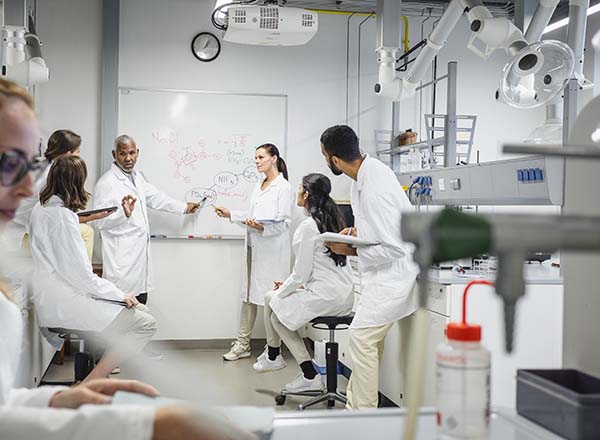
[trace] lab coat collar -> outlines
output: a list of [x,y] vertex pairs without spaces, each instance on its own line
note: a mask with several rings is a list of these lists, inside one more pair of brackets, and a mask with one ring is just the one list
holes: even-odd
[[52,195],[44,205],[45,207],[56,206],[63,207],[65,206],[64,201],[60,197],[56,195]]
[[117,162],[113,162],[111,166],[111,169],[117,178],[118,179],[122,181],[132,181],[131,179],[132,177],[134,181],[136,178],[137,173],[134,169],[131,173],[131,178],[130,178],[127,173],[122,170],[116,163]]
[[[111,168],[118,178],[122,180],[126,180],[124,179],[130,180],[127,173],[120,168],[116,163],[117,162],[113,162],[111,166]],[[137,174],[136,170],[132,170],[130,174],[131,176],[135,178]]]
[[358,171],[357,177],[356,186],[357,191],[362,191],[366,178],[367,172],[367,168],[369,167],[370,163],[372,160],[368,154],[364,152],[364,159]]
[[[272,181],[269,185],[265,190],[266,191],[267,191],[272,187],[274,188],[283,183],[284,179],[283,173],[280,173],[278,177]],[[263,184],[266,179],[266,177],[261,181],[261,185]]]

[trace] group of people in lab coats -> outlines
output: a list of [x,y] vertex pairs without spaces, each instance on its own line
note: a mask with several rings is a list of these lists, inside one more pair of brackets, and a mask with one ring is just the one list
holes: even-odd
[[[360,269],[362,290],[350,331],[351,378],[348,387],[348,409],[377,407],[379,366],[385,337],[393,324],[416,310],[414,289],[417,270],[412,260],[412,248],[399,237],[401,215],[412,207],[391,169],[360,151],[358,137],[349,126],[339,125],[325,130],[320,138],[321,152],[332,173],[352,178],[351,202],[356,224],[348,229],[331,195],[331,182],[325,175],[314,173],[303,176],[294,199],[306,216],[289,240],[293,196],[285,162],[274,144],[263,144],[256,148],[255,160],[258,171],[264,176],[253,191],[249,206],[244,212],[215,206],[216,214],[245,228],[244,257],[239,335],[223,358],[229,362],[251,356],[250,342],[259,306],[263,306],[268,345],[252,367],[262,373],[286,368],[280,345],[285,343],[301,369],[295,379],[284,387],[290,392],[322,389],[323,383],[313,365],[299,330],[317,316],[348,315],[353,310],[354,294],[348,255],[357,257]],[[135,167],[139,152],[135,141],[126,135],[116,138],[111,169],[95,185],[93,207],[100,212],[78,217],[77,212],[85,209],[90,197],[84,186],[87,175],[85,163],[79,156],[81,138],[68,130],[57,131],[49,140],[46,158],[52,164],[44,169],[39,161],[32,161],[38,140],[32,98],[16,86],[3,80],[0,84],[0,110],[13,118],[0,118],[4,127],[0,132],[0,222],[2,227],[17,217],[17,227],[28,238],[35,269],[32,279],[33,295],[40,326],[95,331],[108,346],[103,357],[83,384],[72,389],[11,390],[19,345],[8,346],[8,361],[0,364],[0,405],[0,420],[34,414],[20,409],[16,413],[6,410],[12,406],[57,406],[64,398],[72,409],[84,403],[102,403],[117,389],[131,389],[153,395],[157,391],[138,382],[113,381],[108,384],[105,378],[124,357],[141,352],[158,327],[146,303],[151,284],[148,208],[179,214],[195,213],[200,204],[174,200],[150,184]],[[20,340],[19,319],[10,298],[10,287],[0,286],[0,311],[5,332]],[[93,221],[102,238],[103,278],[94,275],[86,242],[94,232],[82,224]],[[155,439],[160,412],[146,410],[117,419],[124,425],[141,424],[147,428],[142,437],[138,432],[134,438],[150,438],[153,419]],[[346,244],[320,241],[316,237],[325,232],[340,232],[381,244],[356,249]],[[170,424],[186,424],[191,413],[175,407],[165,416]],[[64,429],[80,429],[87,421],[72,414],[64,417]],[[31,427],[40,433],[56,423],[42,414]],[[186,425],[187,432],[216,432],[211,423]],[[232,438],[242,434],[224,423],[217,438]],[[94,408],[86,417],[102,421],[109,413]],[[31,171],[37,169],[44,170],[34,183]]]
[[[103,439],[185,439],[204,440],[209,439],[226,440],[255,438],[251,434],[242,432],[223,419],[216,419],[208,413],[188,407],[171,405],[158,408],[150,406],[130,406],[122,407],[107,405],[116,391],[130,391],[154,396],[159,393],[152,387],[138,382],[112,379],[96,379],[71,387],[44,386],[32,390],[14,388],[24,343],[22,315],[11,294],[11,287],[3,281],[11,267],[6,246],[0,258],[0,375],[0,438],[23,439],[43,438],[48,440],[72,438]],[[0,79],[0,235],[15,218],[21,201],[34,196],[34,172],[43,170],[43,163],[34,160],[39,138],[33,100],[28,93],[13,83]],[[73,156],[65,158],[56,158],[47,176],[48,181],[41,190],[40,197],[46,200],[47,208],[36,206],[34,211],[49,208],[49,212],[32,212],[32,216],[46,217],[56,214],[55,222],[42,221],[29,230],[32,235],[32,251],[50,257],[46,252],[59,252],[48,248],[47,244],[36,242],[37,228],[47,228],[50,233],[52,225],[64,221],[68,230],[60,236],[59,246],[64,245],[77,254],[79,260],[89,262],[76,217],[62,211],[80,208],[87,195],[79,191],[81,187],[70,186],[66,188],[54,185],[56,175],[61,174],[63,187],[73,177],[69,173],[78,171],[79,182],[86,179],[84,162]],[[61,281],[67,284],[79,276],[84,277],[75,281],[90,288],[95,283],[102,288],[110,290],[106,285],[102,286],[98,280],[92,280],[79,269],[84,265],[81,261],[78,267],[66,269],[73,274]],[[53,270],[43,264],[39,268]],[[133,300],[129,297],[128,304],[133,305]],[[75,197],[66,201],[67,195]]]
[[[127,136],[117,137],[113,153],[114,163],[110,170],[98,180],[94,193],[94,202],[97,212],[81,216],[76,214],[87,207],[90,196],[84,188],[88,170],[80,155],[81,137],[68,130],[59,130],[50,136],[44,158],[50,163],[34,184],[34,191],[16,212],[17,225],[12,232],[19,243],[19,232],[25,233],[24,245],[31,253],[35,270],[32,277],[32,298],[36,308],[38,322],[45,335],[52,337],[47,329],[72,330],[76,332],[87,332],[96,343],[106,348],[102,357],[85,380],[101,378],[116,371],[121,360],[140,354],[157,330],[157,324],[149,309],[145,306],[150,283],[148,207],[179,214],[194,213],[199,205],[175,200],[159,191],[134,169],[139,151],[133,139]],[[94,232],[87,222],[93,222],[102,237],[103,251],[103,278],[93,272],[91,261]]]
[[[217,214],[245,226],[245,267],[243,271],[241,320],[238,337],[223,358],[232,361],[251,356],[250,341],[259,306],[264,306],[264,320],[267,336],[267,347],[252,366],[256,372],[274,371],[287,367],[281,353],[281,341],[285,343],[302,370],[284,389],[289,392],[313,391],[324,388],[298,331],[317,316],[344,316],[351,312],[354,300],[352,279],[347,257],[356,255],[360,267],[362,291],[350,330],[350,354],[352,362],[352,372],[347,392],[349,409],[377,408],[379,364],[383,351],[385,337],[395,321],[410,315],[416,310],[415,285],[417,268],[412,259],[412,248],[398,235],[402,213],[411,209],[410,202],[390,168],[360,151],[358,137],[349,126],[339,125],[325,130],[320,139],[322,155],[334,175],[344,174],[352,179],[351,204],[355,219],[355,227],[345,228],[338,208],[330,197],[331,183],[323,174],[310,174],[303,177],[297,192],[296,204],[303,208],[307,217],[296,229],[292,242],[295,257],[291,274],[288,269],[290,252],[288,232],[291,214],[291,188],[287,180],[287,168],[276,147],[270,144],[259,146],[256,151],[257,168],[265,177],[255,188],[247,211],[231,211],[223,207],[217,208]],[[323,232],[338,232],[355,236],[379,245],[357,248],[342,243],[323,243],[316,238]]]

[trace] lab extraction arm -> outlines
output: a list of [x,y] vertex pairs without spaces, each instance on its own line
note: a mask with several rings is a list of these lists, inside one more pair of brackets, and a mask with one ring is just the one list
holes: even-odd
[[[524,76],[533,74],[540,69],[542,61],[540,53],[528,47],[529,43],[521,31],[511,21],[504,17],[493,17],[487,7],[484,6],[481,0],[451,0],[437,25],[427,39],[425,45],[404,77],[400,78],[396,77],[396,54],[399,49],[395,47],[379,47],[379,80],[375,87],[375,92],[379,95],[398,101],[413,95],[419,83],[431,65],[432,61],[445,44],[448,37],[464,13],[469,21],[472,34],[467,45],[468,49],[485,59],[495,50],[502,49],[512,58],[516,58],[518,68]],[[534,27],[530,35],[538,39],[541,34],[539,30],[547,25],[558,2],[557,0],[542,0],[532,21]]]

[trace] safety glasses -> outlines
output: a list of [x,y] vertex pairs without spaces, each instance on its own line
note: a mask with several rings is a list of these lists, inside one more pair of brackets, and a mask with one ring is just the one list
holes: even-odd
[[39,176],[46,168],[50,162],[44,158],[37,158],[32,161],[29,161],[26,155],[20,150],[16,149],[13,149],[0,153],[0,185],[6,187],[10,187],[19,183],[29,172],[33,173],[32,180],[36,180]]

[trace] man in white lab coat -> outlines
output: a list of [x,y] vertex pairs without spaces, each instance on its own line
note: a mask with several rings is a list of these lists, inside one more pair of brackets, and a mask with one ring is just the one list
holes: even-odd
[[360,152],[358,139],[351,127],[341,125],[328,128],[321,136],[321,149],[329,167],[335,175],[344,174],[352,178],[351,201],[356,227],[344,231],[365,240],[382,243],[372,246],[355,248],[339,243],[327,243],[332,251],[338,254],[358,256],[362,290],[353,322],[350,328],[350,354],[352,362],[352,374],[347,388],[348,408],[352,409],[375,408],[378,403],[378,385],[379,363],[383,354],[384,340],[394,322],[411,314],[416,310],[415,280],[418,270],[412,259],[412,246],[402,241],[400,234],[400,224],[402,213],[411,210],[412,206],[392,170],[380,161]]
[[103,276],[123,291],[136,294],[139,302],[146,304],[148,293],[151,289],[149,231],[148,208],[179,214],[193,214],[199,209],[199,203],[188,203],[176,200],[160,191],[147,181],[143,174],[134,169],[139,153],[136,143],[132,138],[126,135],[122,135],[116,138],[112,154],[115,161],[110,168],[97,182],[93,196],[95,209],[117,206],[123,206],[115,214],[98,221],[94,224],[100,232],[102,240],[103,262]]

